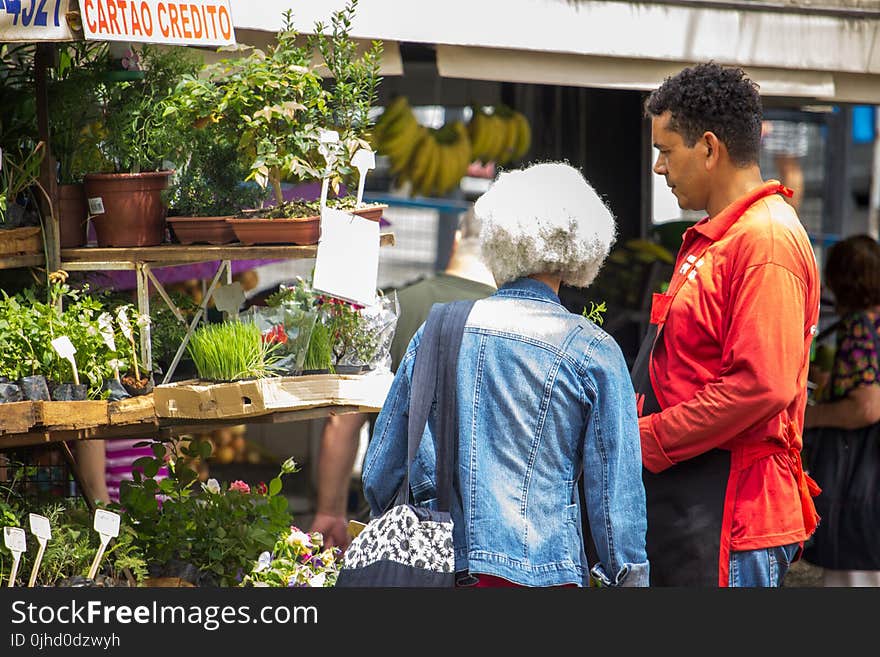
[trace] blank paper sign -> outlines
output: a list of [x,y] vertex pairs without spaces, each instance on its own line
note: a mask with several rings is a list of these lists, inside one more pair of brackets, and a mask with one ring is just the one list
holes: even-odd
[[375,303],[378,270],[380,223],[338,210],[326,208],[322,212],[321,235],[317,249],[313,288],[326,294],[360,305],[369,306]]

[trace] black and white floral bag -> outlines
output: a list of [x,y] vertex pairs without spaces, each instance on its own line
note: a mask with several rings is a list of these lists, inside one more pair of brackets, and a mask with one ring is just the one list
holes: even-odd
[[[389,509],[366,525],[346,550],[336,587],[453,587],[455,583],[453,522],[449,512],[458,439],[455,387],[459,351],[465,323],[474,301],[461,301],[432,307],[424,328],[415,362],[411,389],[408,425],[408,460],[403,482]],[[412,505],[409,483],[410,470],[424,432],[436,393],[437,423],[435,439],[438,511]]]

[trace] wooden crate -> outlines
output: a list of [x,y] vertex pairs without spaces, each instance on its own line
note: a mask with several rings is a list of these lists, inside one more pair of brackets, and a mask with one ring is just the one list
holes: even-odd
[[109,421],[109,425],[123,425],[156,422],[157,419],[156,414],[153,394],[151,394],[133,397],[109,403],[108,409]]
[[24,433],[36,423],[36,414],[34,402],[27,401],[0,404],[0,434]]
[[100,400],[98,401],[45,401],[35,402],[36,408],[36,424],[53,429],[80,429],[101,426],[109,423],[108,401]]
[[164,418],[211,419],[242,418],[284,411],[300,410],[328,406],[357,406],[368,412],[380,410],[393,380],[393,375],[389,372],[360,375],[316,375],[293,377],[282,377],[214,384],[192,381],[156,386],[153,391],[157,417]]
[[0,230],[0,256],[7,256],[37,254],[42,252],[42,236],[40,227],[23,227],[25,228],[4,229]]

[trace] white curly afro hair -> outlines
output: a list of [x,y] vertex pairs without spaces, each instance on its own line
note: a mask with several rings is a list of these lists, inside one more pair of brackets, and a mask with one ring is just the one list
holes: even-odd
[[563,284],[584,288],[594,280],[616,237],[615,219],[608,208],[578,170],[564,163],[543,163],[501,174],[487,191],[475,202],[474,213],[482,221],[481,242],[483,259],[500,286],[515,279],[538,273],[555,273],[561,275]]

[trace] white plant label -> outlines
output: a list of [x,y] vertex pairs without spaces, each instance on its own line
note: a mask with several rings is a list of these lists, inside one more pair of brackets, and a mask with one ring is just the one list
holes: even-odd
[[370,306],[375,304],[379,255],[379,223],[343,211],[327,208],[322,212],[321,235],[317,250],[313,282],[313,288],[327,294],[359,305]]
[[49,520],[45,517],[37,514],[29,513],[29,523],[31,531],[37,538],[39,544],[39,548],[34,563],[28,583],[28,587],[32,588],[35,584],[38,572],[46,547],[48,540],[51,539],[51,529]]
[[120,515],[103,509],[96,509],[94,519],[94,530],[103,535],[106,535],[111,538],[118,536],[120,527]]
[[366,176],[368,171],[375,168],[375,156],[374,152],[368,149],[360,148],[353,156],[351,162],[352,166],[358,170],[359,174],[357,198],[357,206],[360,206],[362,202]]
[[114,332],[112,322],[112,318],[109,313],[105,312],[98,317],[99,332],[108,348],[112,351],[116,351]]
[[132,339],[132,328],[124,306],[121,306],[117,312],[117,321],[125,337],[130,340]]
[[104,214],[105,211],[103,203],[102,197],[94,197],[88,199],[89,213],[92,215],[97,215]]
[[87,578],[94,579],[100,563],[110,539],[119,535],[120,517],[118,514],[101,509],[95,510],[94,524],[94,528],[99,534],[101,544],[96,554],[92,563]]
[[51,539],[51,530],[50,521],[44,516],[38,514],[30,513],[29,516],[29,524],[31,533],[35,535],[38,539],[49,540]]
[[222,285],[216,289],[213,296],[216,308],[220,311],[227,313],[230,318],[237,317],[242,303],[245,301],[245,294],[240,282],[236,281],[228,285]]
[[60,336],[50,341],[53,347],[60,357],[71,360],[76,352],[76,350],[68,336]]
[[16,578],[20,560],[22,554],[26,549],[26,544],[25,533],[23,529],[15,527],[4,527],[4,544],[13,553],[13,563],[10,572],[8,582],[8,587],[13,587]]
[[10,527],[4,527],[4,545],[13,553],[17,552],[22,553],[26,550],[26,538],[24,529],[16,527]]

